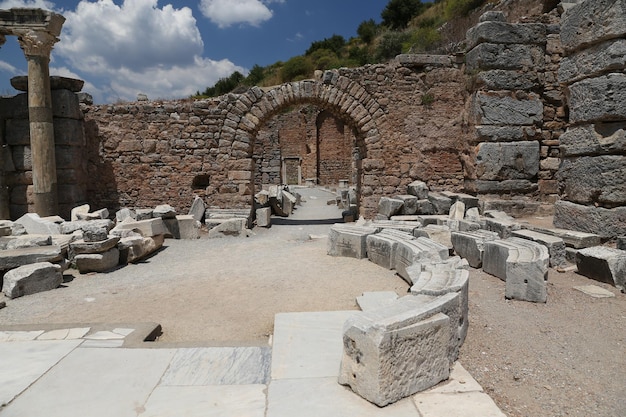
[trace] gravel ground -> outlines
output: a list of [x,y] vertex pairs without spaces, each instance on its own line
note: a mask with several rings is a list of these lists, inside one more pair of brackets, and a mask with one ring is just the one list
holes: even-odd
[[[158,322],[163,326],[163,335],[153,346],[205,346],[266,344],[273,329],[273,316],[279,312],[339,310],[357,309],[355,298],[365,291],[395,291],[400,295],[405,294],[409,286],[400,278],[366,260],[326,256],[326,238],[331,220],[340,217],[338,209],[325,203],[334,195],[317,189],[302,189],[306,202],[289,219],[276,219],[271,229],[255,229],[255,235],[247,238],[202,239],[195,241],[167,240],[163,250],[141,263],[127,266],[106,274],[68,275],[63,288],[12,300],[4,299],[8,306],[0,311],[0,326],[13,324]],[[540,304],[504,300],[504,282],[473,269],[470,276],[470,326],[467,339],[461,350],[460,360],[509,417],[536,416],[586,416],[611,417],[626,416],[626,403],[623,390],[626,385],[626,296],[612,287],[589,280],[573,272],[561,273],[550,270],[548,303]],[[614,292],[615,298],[596,299],[575,290],[574,285],[597,285]]]

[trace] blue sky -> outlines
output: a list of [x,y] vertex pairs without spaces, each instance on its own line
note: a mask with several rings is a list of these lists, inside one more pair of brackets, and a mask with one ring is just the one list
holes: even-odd
[[[66,19],[60,38],[53,51],[50,66],[51,74],[83,79],[85,83],[83,90],[93,95],[95,103],[109,103],[135,100],[138,93],[147,94],[150,99],[166,99],[187,97],[212,85],[220,78],[228,76],[235,70],[245,73],[255,64],[265,66],[304,53],[311,43],[338,34],[348,39],[356,35],[356,29],[361,22],[372,18],[380,24],[380,15],[389,0],[110,0],[0,0],[0,10],[15,7],[38,7],[61,13]],[[26,74],[26,61],[15,37],[7,37],[7,43],[0,48],[0,96],[17,94],[8,81],[14,76]]]

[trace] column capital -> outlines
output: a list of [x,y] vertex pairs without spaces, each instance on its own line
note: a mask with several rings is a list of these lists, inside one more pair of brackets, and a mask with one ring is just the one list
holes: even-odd
[[18,41],[22,50],[23,50],[26,57],[32,56],[49,57],[54,44],[60,40],[57,37],[46,31],[38,30],[27,30],[18,34]]

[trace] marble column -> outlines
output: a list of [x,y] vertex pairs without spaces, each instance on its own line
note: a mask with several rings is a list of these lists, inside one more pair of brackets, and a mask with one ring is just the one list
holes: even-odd
[[[0,136],[0,220],[6,219],[10,219],[9,202],[9,196],[7,183],[6,178],[6,173],[4,168],[6,159],[8,156],[8,152],[7,145],[5,141],[4,137]],[[6,39],[4,35],[0,35],[0,47],[5,43]],[[0,131],[0,135],[2,135],[4,131]]]
[[33,181],[33,192],[35,211],[41,216],[58,215],[57,179],[53,122],[52,99],[50,86],[49,67],[50,53],[53,46],[58,40],[55,36],[46,31],[31,30],[18,36],[20,45],[24,52],[28,65],[28,99]]

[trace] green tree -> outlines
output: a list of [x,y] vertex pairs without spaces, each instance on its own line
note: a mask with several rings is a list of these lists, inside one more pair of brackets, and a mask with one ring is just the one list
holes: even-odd
[[213,97],[229,93],[239,86],[240,86],[243,81],[245,77],[240,72],[236,71],[228,77],[222,78],[217,81],[213,87],[209,87],[201,94],[205,96]]
[[327,49],[332,51],[336,54],[339,55],[346,42],[343,36],[334,34],[331,38],[326,38],[321,41],[317,41],[313,42],[309,48],[305,53],[305,55],[309,55],[317,50],[322,49]]
[[255,64],[251,69],[248,75],[244,81],[246,85],[250,86],[259,85],[263,81],[265,74],[265,69],[257,64]]
[[381,14],[383,25],[395,30],[406,28],[411,19],[421,13],[423,9],[423,5],[421,4],[421,0],[390,0],[389,2]]
[[296,81],[302,79],[309,77],[313,71],[313,65],[307,57],[301,56],[295,56],[284,63],[283,67],[281,69],[281,76],[282,82]]
[[371,20],[364,21],[358,26],[357,30],[357,34],[361,39],[364,42],[369,45],[374,39],[378,31],[378,26],[373,19],[369,19]]
[[389,31],[382,35],[377,46],[376,53],[376,58],[378,62],[382,62],[394,58],[403,52],[403,45],[410,40],[410,35],[403,32]]

